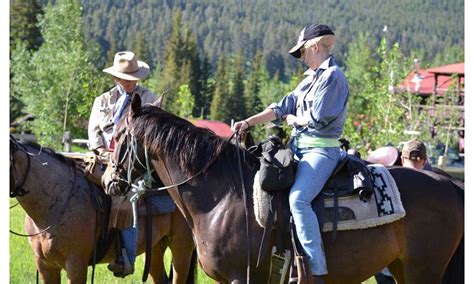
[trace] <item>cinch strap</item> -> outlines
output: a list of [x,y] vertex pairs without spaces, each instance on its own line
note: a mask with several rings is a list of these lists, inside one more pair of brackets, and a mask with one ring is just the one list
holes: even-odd
[[340,143],[337,138],[326,138],[316,137],[305,135],[299,135],[301,136],[296,137],[296,144],[298,148],[322,148],[339,147]]

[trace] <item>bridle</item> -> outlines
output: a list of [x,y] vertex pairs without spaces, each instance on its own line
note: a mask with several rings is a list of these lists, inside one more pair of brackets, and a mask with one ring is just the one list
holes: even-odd
[[[31,164],[30,156],[37,156],[41,155],[42,148],[40,148],[39,152],[35,154],[28,151],[25,145],[19,143],[11,134],[10,137],[11,144],[10,153],[10,176],[13,180],[10,181],[15,183],[14,190],[10,189],[10,197],[12,198],[17,197],[21,197],[30,192],[24,189],[24,188],[29,172]],[[21,182],[17,183],[17,179],[15,176],[15,165],[14,154],[18,151],[25,153],[27,158],[27,166]],[[12,234],[23,237],[30,237],[38,235],[43,233],[47,231],[51,228],[51,225],[37,233],[33,234],[23,234],[15,232],[11,230],[10,231]],[[10,209],[14,208],[18,203],[15,205],[10,207]]]
[[[117,132],[117,136],[125,133],[127,142],[126,146],[122,143],[118,153],[116,156],[121,160],[116,164],[112,159],[111,161],[113,172],[119,176],[119,180],[126,183],[130,187],[137,187],[133,184],[132,175],[133,170],[137,170],[134,165],[137,160],[142,168],[146,170],[146,173],[135,180],[140,178],[144,178],[146,183],[150,185],[153,180],[152,174],[154,170],[150,166],[150,162],[148,150],[145,143],[144,148],[145,162],[142,162],[140,158],[139,158],[138,143],[137,139],[129,125],[127,116],[126,123],[127,123],[121,131]],[[224,150],[224,145],[229,142],[234,138],[237,138],[238,133],[234,132],[223,144],[223,145],[219,150],[208,162],[203,168],[194,174],[180,182],[170,185],[152,189],[147,188],[154,191],[160,191],[183,185],[207,171],[207,170],[217,159]],[[127,153],[129,157],[129,161],[127,169],[127,179],[122,178],[122,174],[125,169],[122,165],[126,161]],[[121,153],[124,148],[126,149],[124,155],[120,159]]]
[[[138,156],[138,142],[132,128],[131,131],[127,116],[125,127],[115,135],[125,133],[127,143],[125,153],[121,159],[120,154],[124,148],[123,141],[120,146],[118,154],[114,156],[120,159],[121,160],[116,164],[112,161],[111,161],[114,173],[118,173],[120,180],[128,184],[128,186],[134,188],[135,196],[131,200],[142,194],[147,190],[159,191],[183,185],[204,173],[218,158],[225,148],[225,145],[235,137],[235,145],[237,145],[240,138],[238,132],[234,132],[223,144],[217,152],[208,162],[203,168],[196,173],[182,181],[174,184],[153,189],[151,187],[151,183],[147,182],[147,177],[152,179],[149,163],[148,150],[145,143],[144,145],[145,159],[145,163],[141,162]],[[242,161],[239,153],[237,153],[240,179],[243,195],[243,200],[245,211],[247,247],[247,283],[249,283],[250,275],[250,241],[249,218],[249,214],[247,206],[247,196],[245,188],[242,167]],[[134,161],[138,161],[143,168],[148,171],[143,175],[144,179],[143,182],[139,182],[138,186],[134,184],[131,179],[131,174],[134,169]],[[123,179],[120,172],[124,170],[122,166],[128,153],[129,161],[127,171],[127,180]],[[181,199],[181,195],[177,194],[183,204],[185,202]],[[144,187],[143,184],[147,184]],[[184,216],[186,220],[188,218]]]
[[[15,183],[15,187],[10,189],[10,197],[13,198],[18,196],[21,197],[30,192],[24,189],[24,188],[30,169],[31,161],[30,156],[39,156],[42,151],[42,147],[37,154],[31,153],[27,150],[26,146],[18,142],[14,137],[10,135],[10,141],[13,143],[10,143],[10,176],[13,180],[10,181]],[[15,165],[15,161],[14,156],[17,151],[20,151],[26,154],[27,160],[27,164],[26,169],[22,178],[18,180],[15,174],[16,170]]]
[[[126,119],[126,126],[115,135],[115,139],[125,133],[125,137],[126,143],[121,142],[119,150],[113,156],[117,158],[118,162],[116,162],[114,158],[109,159],[112,166],[113,174],[119,178],[112,181],[119,181],[127,184],[126,193],[131,188],[136,187],[134,181],[139,179],[145,182],[146,186],[150,188],[155,181],[152,175],[154,171],[150,166],[148,150],[145,144],[144,155],[144,159],[139,157],[141,156],[137,139],[133,132],[129,130],[128,123],[128,116]],[[144,174],[134,179],[133,176],[133,172],[141,169],[136,168],[136,163],[147,172]],[[126,171],[126,178],[123,179],[124,171]],[[126,167],[123,166],[127,160],[128,162]]]

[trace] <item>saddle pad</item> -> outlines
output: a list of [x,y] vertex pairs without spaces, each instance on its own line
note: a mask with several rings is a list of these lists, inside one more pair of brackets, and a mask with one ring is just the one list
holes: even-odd
[[[131,190],[126,197],[122,196],[111,196],[112,202],[111,211],[111,215],[109,223],[109,228],[116,228],[123,229],[132,226],[133,215],[131,202],[129,201],[132,194]],[[153,216],[170,213],[176,209],[176,206],[174,202],[168,194],[154,194],[149,197],[150,204],[152,208],[151,212]],[[138,217],[141,218],[147,216],[146,207],[143,200],[140,200],[138,206]]]
[[[357,195],[338,198],[338,219],[337,230],[349,230],[369,228],[393,222],[404,217],[406,213],[402,205],[399,192],[395,182],[387,169],[382,165],[373,164],[368,166],[372,180],[374,184],[374,194],[368,202],[362,202]],[[254,213],[259,226],[264,227],[266,218],[270,210],[270,203],[271,195],[260,188],[258,179],[260,174],[257,172],[254,181],[254,190],[253,194],[254,202]],[[324,200],[325,204],[325,218],[323,228],[323,232],[332,231],[332,221],[334,200],[330,197]]]
[[[340,198],[338,200],[338,207],[348,209],[353,212],[353,218],[345,220],[338,220],[337,230],[349,230],[369,228],[393,222],[404,217],[406,213],[403,207],[397,186],[393,178],[385,166],[377,164],[367,165],[374,185],[374,193],[371,199],[367,202],[362,202],[357,195]],[[333,212],[333,199],[329,198],[324,200],[326,213]],[[323,226],[323,232],[332,231],[332,222],[326,218],[325,222]],[[326,217],[332,217],[333,214],[325,214]]]

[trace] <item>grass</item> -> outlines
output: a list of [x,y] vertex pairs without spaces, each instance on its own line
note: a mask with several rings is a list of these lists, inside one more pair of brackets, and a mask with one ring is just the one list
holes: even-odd
[[[36,269],[34,263],[33,252],[29,243],[26,237],[20,237],[10,233],[10,283],[22,283],[20,284],[36,283]],[[114,277],[112,273],[107,269],[106,264],[100,264],[96,266],[95,276],[95,283],[142,283],[141,280],[144,264],[144,254],[137,257],[135,268],[135,273],[123,279]],[[19,233],[25,233],[23,228],[25,215],[24,210],[18,205],[10,210],[10,229]],[[197,283],[202,284],[214,283],[214,281],[206,276],[200,269],[198,269],[197,278]],[[166,269],[168,270],[171,257],[169,250],[165,253]],[[61,272],[61,283],[67,283],[67,279],[65,271]],[[365,284],[376,284],[374,278],[370,278],[368,281],[362,282]],[[90,278],[93,269],[89,266],[88,275],[88,279],[87,283],[90,283]],[[10,206],[17,203],[15,199],[10,199]],[[146,283],[152,283],[150,275]]]
[[[35,268],[33,252],[27,238],[10,234],[10,283],[20,284],[36,283],[36,268]],[[137,256],[135,267],[135,273],[125,278],[116,278],[107,268],[106,264],[102,264],[96,265],[95,276],[95,283],[141,283],[144,264],[144,255]],[[24,234],[24,225],[25,213],[22,207],[18,205],[10,210],[10,230]],[[209,278],[198,268],[197,279],[197,283],[201,283],[206,284],[215,282]],[[171,254],[168,249],[165,254],[166,268],[169,273]],[[65,271],[61,271],[61,283],[67,283],[67,277]],[[88,275],[88,279],[87,283],[90,283],[92,268],[89,266]],[[10,199],[10,206],[17,203],[15,199]],[[146,283],[152,283],[150,275]]]

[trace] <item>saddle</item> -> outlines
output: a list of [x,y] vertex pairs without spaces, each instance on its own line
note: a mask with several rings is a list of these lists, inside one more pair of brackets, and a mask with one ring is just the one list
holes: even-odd
[[[291,225],[288,198],[288,194],[291,184],[284,190],[279,189],[275,190],[268,190],[263,186],[266,184],[261,182],[260,170],[256,176],[255,181],[270,197],[271,202],[270,211],[265,221],[263,234],[260,247],[258,264],[260,261],[260,255],[267,255],[261,250],[269,240],[269,237],[272,230],[276,229],[277,241],[272,251],[272,267],[284,272],[289,270],[290,276],[289,275],[290,282],[298,282],[311,277],[311,273],[307,271],[309,267],[302,248]],[[341,211],[338,207],[338,197],[357,195],[362,202],[367,202],[373,194],[373,186],[369,171],[366,166],[366,162],[352,155],[346,155],[335,170],[330,178],[326,183],[321,193],[312,203],[313,209],[316,213],[318,220],[323,220],[332,215],[333,233],[333,238],[336,237],[338,219],[343,218],[346,213],[343,207]],[[333,214],[329,214],[324,206],[324,199],[333,199]],[[285,278],[287,274],[279,273],[275,273],[275,269],[272,268],[272,279],[279,282]],[[288,150],[278,146],[278,151],[271,150],[274,157],[279,157],[278,152]],[[269,160],[265,154],[265,147],[261,147],[263,154],[253,150],[253,153],[261,154],[265,161]],[[319,222],[321,232],[324,222]],[[290,246],[288,239],[292,239]],[[276,227],[273,223],[276,218]]]
[[87,179],[95,184],[100,187],[102,187],[101,183],[101,179],[106,170],[108,161],[106,157],[100,156],[95,154],[91,152],[85,153],[75,153],[65,152],[61,154],[74,160],[76,165],[77,169],[82,172]]

